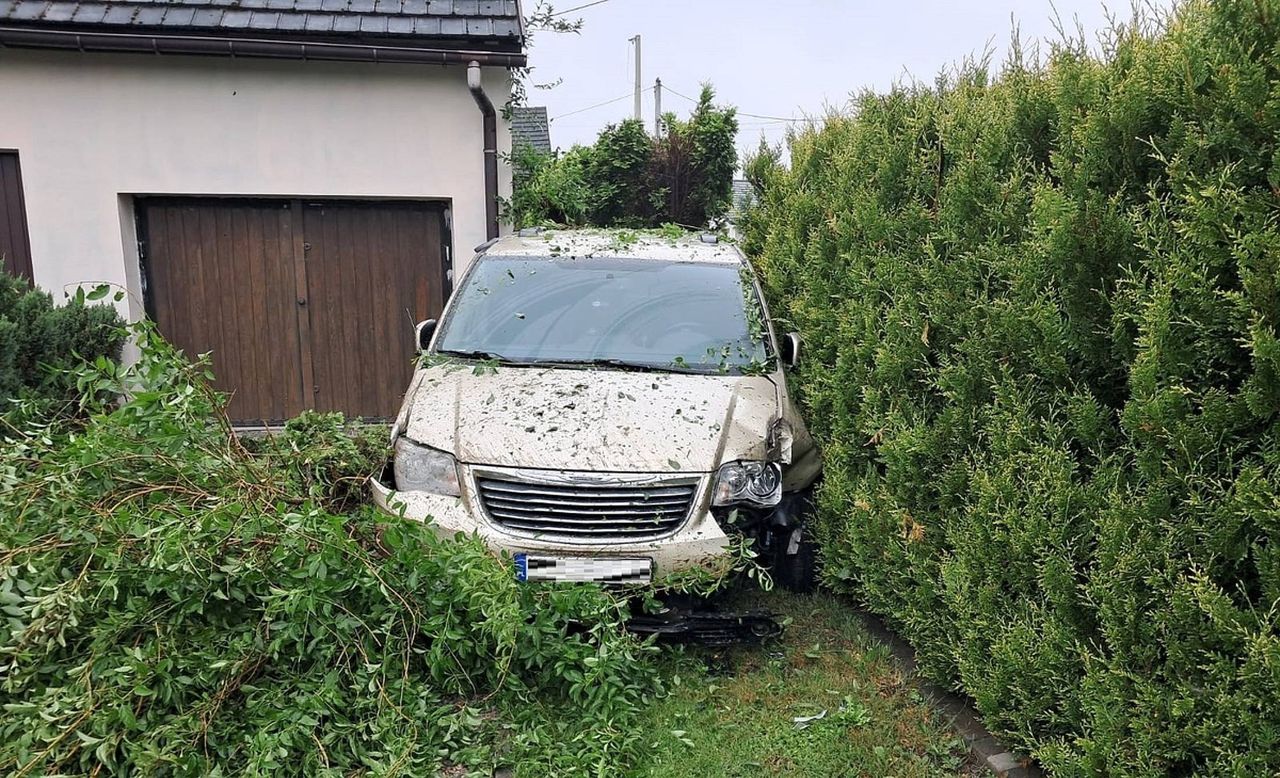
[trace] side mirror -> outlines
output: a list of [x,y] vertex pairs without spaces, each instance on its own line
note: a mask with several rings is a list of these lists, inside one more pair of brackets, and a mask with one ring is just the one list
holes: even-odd
[[424,352],[428,349],[429,345],[437,326],[437,319],[429,319],[418,323],[415,328],[415,339],[417,346],[418,352]]
[[791,368],[795,367],[798,363],[801,351],[801,339],[799,334],[795,332],[791,332],[784,335],[781,339],[779,344],[780,356],[782,362],[786,367]]

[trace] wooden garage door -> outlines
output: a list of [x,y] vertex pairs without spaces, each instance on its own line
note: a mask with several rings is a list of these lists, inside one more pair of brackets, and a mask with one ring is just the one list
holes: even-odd
[[18,154],[12,151],[0,151],[0,266],[7,273],[29,279],[33,278],[29,239]]
[[148,307],[162,334],[190,355],[210,352],[218,388],[232,395],[228,415],[239,424],[277,423],[307,409],[344,411],[349,417],[382,418],[393,416],[411,375],[414,350],[412,323],[439,315],[445,299],[443,208],[434,203],[163,198],[139,200]]

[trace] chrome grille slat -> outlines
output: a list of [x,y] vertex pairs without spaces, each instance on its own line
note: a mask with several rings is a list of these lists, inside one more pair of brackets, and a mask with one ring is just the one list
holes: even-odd
[[583,484],[561,487],[553,485],[524,483],[483,478],[485,490],[523,495],[539,495],[556,497],[625,498],[645,497],[654,499],[666,497],[675,497],[686,498],[696,484],[648,488],[642,486],[628,487],[615,485],[595,486]]
[[486,514],[497,524],[511,530],[547,538],[589,537],[593,540],[633,541],[662,536],[674,531],[687,519],[697,492],[698,480],[683,477],[632,484],[601,481],[599,474],[583,474],[580,482],[567,475],[564,483],[520,481],[507,476],[495,477],[484,474],[476,477],[477,496]]
[[683,517],[683,513],[660,517],[648,516],[620,516],[609,514],[598,514],[587,517],[582,514],[564,515],[539,513],[531,510],[520,511],[489,507],[489,513],[496,518],[517,520],[590,526],[597,525],[613,525],[658,527],[679,522]]
[[[572,501],[548,500],[537,504],[537,509],[542,511],[568,513],[579,513],[583,511],[643,515],[655,513],[681,513],[687,509],[687,497],[684,501],[646,504],[642,503],[622,503],[614,501],[602,501],[595,503],[588,501]],[[513,500],[486,494],[486,498],[489,504],[495,507],[507,507],[523,509],[532,509],[527,501]]]
[[543,537],[556,535],[560,533],[578,535],[598,536],[611,538],[624,537],[628,539],[643,538],[653,534],[652,528],[618,530],[598,527],[578,528],[565,528],[549,527],[535,522],[503,522],[504,526],[520,530]]

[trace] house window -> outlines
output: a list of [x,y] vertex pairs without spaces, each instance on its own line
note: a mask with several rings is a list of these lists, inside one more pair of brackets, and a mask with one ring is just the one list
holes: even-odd
[[31,280],[33,276],[29,239],[18,156],[17,152],[0,150],[0,256],[3,260],[4,272]]

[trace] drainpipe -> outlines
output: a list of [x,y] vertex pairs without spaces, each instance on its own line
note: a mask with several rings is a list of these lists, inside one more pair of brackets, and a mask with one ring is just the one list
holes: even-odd
[[481,69],[478,61],[471,61],[468,66],[467,75],[468,87],[483,116],[484,178],[485,193],[486,237],[491,240],[497,237],[499,232],[498,211],[497,121],[496,113],[493,103],[484,91],[481,80]]

